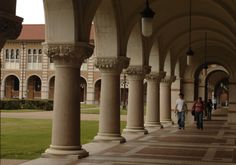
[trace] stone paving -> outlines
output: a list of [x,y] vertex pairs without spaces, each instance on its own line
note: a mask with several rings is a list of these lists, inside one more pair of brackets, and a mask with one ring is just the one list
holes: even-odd
[[194,125],[187,126],[186,130],[180,130],[175,126],[158,130],[151,133],[146,136],[141,137],[120,145],[113,147],[102,152],[97,154],[92,155],[85,159],[79,160],[77,164],[83,164],[81,165],[90,164],[110,164],[114,165],[135,164],[146,164],[144,165],[153,164],[197,164],[212,164],[217,165],[232,164],[236,164],[236,126],[227,124],[226,120],[218,120],[216,119],[212,121],[205,121],[204,130],[196,129]]

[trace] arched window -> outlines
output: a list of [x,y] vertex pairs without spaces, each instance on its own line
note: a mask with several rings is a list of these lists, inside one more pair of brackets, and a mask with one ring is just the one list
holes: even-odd
[[19,59],[19,49],[17,49],[16,52],[16,59]]
[[6,49],[5,54],[5,68],[8,69],[19,69],[19,63],[20,53],[19,49]]
[[14,53],[14,49],[11,49],[11,59],[15,59]]
[[34,69],[32,70],[37,69],[41,69],[42,67],[42,54],[43,56],[42,52],[42,49],[29,49],[28,52],[28,69]]
[[5,55],[6,62],[8,62],[10,58],[9,54],[9,50],[7,49],[6,48]]

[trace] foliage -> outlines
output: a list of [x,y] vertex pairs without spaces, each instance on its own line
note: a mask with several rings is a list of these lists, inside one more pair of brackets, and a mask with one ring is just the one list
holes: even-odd
[[37,109],[48,110],[52,110],[53,108],[53,101],[51,100],[27,100],[21,99],[23,100],[17,99],[4,100],[6,99],[2,100],[1,99],[0,105],[0,109],[10,110],[21,109]]

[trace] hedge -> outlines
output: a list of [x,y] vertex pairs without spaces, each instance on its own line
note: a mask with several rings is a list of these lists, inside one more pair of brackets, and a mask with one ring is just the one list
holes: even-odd
[[11,100],[1,100],[0,105],[0,109],[10,110],[13,109],[37,109],[48,110],[46,111],[50,110],[53,110],[53,101],[51,100],[27,100],[21,99],[23,100],[17,99],[13,99]]

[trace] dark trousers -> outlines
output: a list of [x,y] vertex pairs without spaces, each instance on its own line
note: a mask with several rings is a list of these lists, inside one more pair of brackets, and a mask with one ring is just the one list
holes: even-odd
[[178,122],[179,128],[184,128],[185,126],[185,113],[183,112],[179,112],[177,113],[178,117]]
[[199,129],[203,129],[203,112],[195,112],[196,121],[197,123],[196,122],[197,125],[198,130]]

